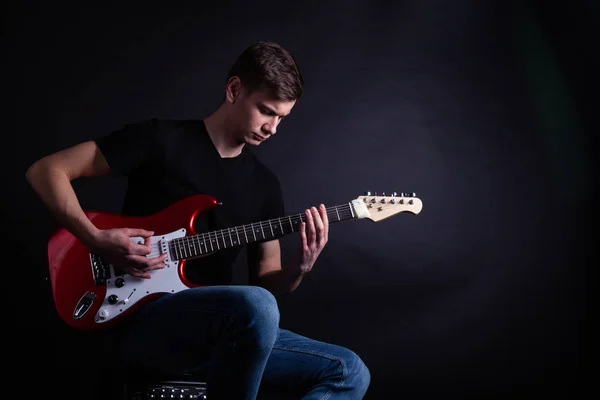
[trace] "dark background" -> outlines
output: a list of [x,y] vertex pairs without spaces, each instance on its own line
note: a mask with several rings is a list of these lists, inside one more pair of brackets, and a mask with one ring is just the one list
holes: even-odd
[[[41,279],[46,271],[46,240],[55,223],[23,179],[27,167],[41,156],[147,118],[201,118],[214,110],[221,99],[229,66],[246,46],[260,39],[282,43],[297,57],[306,79],[305,95],[274,137],[255,151],[281,178],[288,213],[299,212],[311,204],[342,204],[366,192],[415,192],[425,205],[420,215],[400,214],[375,224],[367,220],[345,222],[331,227],[330,241],[311,273],[296,292],[281,304],[282,326],[308,336],[353,348],[371,368],[372,382],[367,398],[462,398],[473,395],[489,398],[580,393],[586,383],[584,325],[589,239],[586,232],[591,193],[594,110],[598,6],[593,2],[477,1],[382,1],[234,2],[168,2],[159,7],[148,4],[39,2],[31,1],[4,3],[2,18],[3,166],[3,223],[7,308],[14,319],[2,329],[11,336],[4,349],[16,353],[7,366],[25,390],[71,393],[77,399],[100,385],[94,365],[103,354],[100,347],[69,331],[55,318],[47,285]],[[118,178],[99,178],[74,183],[83,207],[118,212],[126,183]],[[290,256],[300,238],[293,235],[283,239],[284,260]],[[243,257],[236,266],[236,283],[244,283]],[[31,383],[45,377],[54,384]]]

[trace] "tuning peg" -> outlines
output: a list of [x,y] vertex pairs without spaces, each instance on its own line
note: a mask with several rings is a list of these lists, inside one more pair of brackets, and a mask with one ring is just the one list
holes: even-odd
[[371,194],[371,192],[369,191],[365,191],[364,194],[366,196],[370,196]]
[[391,196],[394,197],[398,196],[397,195],[397,192],[393,192]]

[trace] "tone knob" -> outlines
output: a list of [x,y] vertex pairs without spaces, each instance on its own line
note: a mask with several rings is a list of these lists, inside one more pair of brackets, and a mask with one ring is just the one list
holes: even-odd
[[108,311],[104,309],[100,309],[98,313],[98,318],[102,320],[108,318],[109,314],[109,312]]
[[126,281],[122,278],[117,278],[115,282],[115,286],[118,288],[120,288],[124,286],[125,282]]
[[113,294],[109,296],[108,299],[109,304],[113,305],[117,303],[118,301],[118,296],[114,294]]

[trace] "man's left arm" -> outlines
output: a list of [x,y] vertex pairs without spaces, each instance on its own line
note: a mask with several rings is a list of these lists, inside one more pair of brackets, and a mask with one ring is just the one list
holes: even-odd
[[325,207],[322,203],[317,210],[316,206],[306,210],[306,220],[300,224],[300,243],[294,256],[290,262],[282,267],[280,241],[274,240],[251,245],[248,245],[249,284],[260,286],[272,292],[276,297],[294,291],[301,282],[305,274],[312,269],[319,255],[325,246],[328,240],[329,224]]

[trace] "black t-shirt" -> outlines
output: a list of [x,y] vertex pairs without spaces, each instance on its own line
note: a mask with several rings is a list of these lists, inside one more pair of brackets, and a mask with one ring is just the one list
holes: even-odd
[[[252,223],[278,217],[284,216],[284,207],[281,189],[277,178],[245,145],[239,157],[222,158],[213,143],[202,120],[150,120],[129,124],[95,141],[111,168],[113,174],[128,177],[128,184],[121,214],[133,216],[146,216],[151,215],[190,195],[205,194],[212,196],[223,205],[201,213],[195,220],[194,228],[199,233]],[[206,257],[187,261],[186,276],[194,282],[205,284],[230,284],[232,277],[231,267],[237,258],[242,247],[237,246],[219,251]]]

